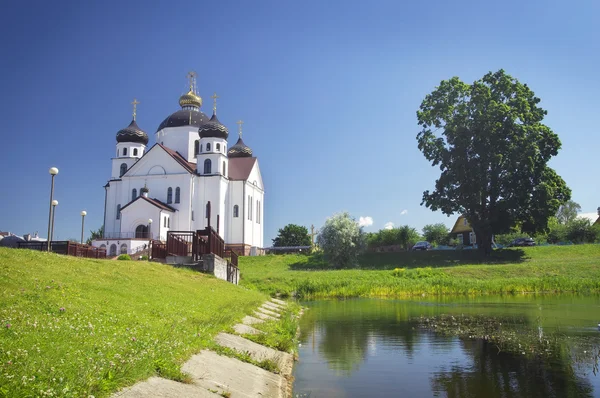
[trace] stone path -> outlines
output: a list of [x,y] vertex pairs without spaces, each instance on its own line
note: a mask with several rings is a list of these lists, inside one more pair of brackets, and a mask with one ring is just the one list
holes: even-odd
[[[286,397],[290,395],[290,385],[285,376],[291,375],[293,364],[293,359],[292,355],[263,346],[237,335],[219,332],[214,341],[219,345],[242,353],[246,353],[255,361],[272,360],[279,368],[280,374],[273,373],[256,366],[231,357],[223,356],[209,350],[204,350],[191,358],[182,366],[182,371],[192,376],[192,384],[181,383],[157,377],[152,377],[146,381],[140,382],[113,395],[113,398],[131,398],[154,397],[174,398],[185,397],[210,397],[229,396],[233,398],[240,397]],[[241,324],[236,324],[233,328],[237,334],[254,334],[265,333],[249,325],[261,324],[266,320],[277,320],[287,304],[283,300],[273,299],[264,303],[253,313],[257,316],[245,316]]]

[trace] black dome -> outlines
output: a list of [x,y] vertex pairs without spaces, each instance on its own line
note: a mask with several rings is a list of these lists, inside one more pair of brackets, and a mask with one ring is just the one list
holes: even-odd
[[210,120],[200,126],[198,131],[201,138],[206,138],[211,137],[227,139],[228,135],[228,131],[226,127],[220,123],[215,114],[213,114]]
[[146,145],[148,142],[148,135],[144,131],[140,129],[135,120],[133,120],[128,127],[123,129],[119,130],[116,136],[117,143],[129,142],[127,143],[140,143]]
[[166,118],[158,127],[157,132],[165,128],[170,127],[190,126],[199,127],[209,119],[204,113],[199,111],[184,110],[180,110],[175,112]]
[[240,137],[234,146],[231,147],[228,151],[228,157],[232,158],[245,157],[252,157],[252,149],[247,146],[246,146],[241,137]]

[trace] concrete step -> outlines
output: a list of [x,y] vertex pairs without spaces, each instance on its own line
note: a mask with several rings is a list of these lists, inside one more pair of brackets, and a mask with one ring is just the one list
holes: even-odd
[[[152,377],[147,380],[134,385],[114,394],[112,398],[146,398],[151,397],[172,398],[191,397],[206,398],[220,397],[221,395],[212,392],[200,386],[192,384],[186,384],[158,377]],[[219,389],[213,389],[220,393]]]
[[263,334],[266,333],[262,331],[254,328],[245,324],[237,324],[233,326],[234,331],[239,334]]
[[209,350],[204,350],[195,355],[183,365],[182,370],[192,376],[194,384],[204,388],[230,393],[231,398],[244,397],[284,397],[287,393],[287,381],[283,376],[269,372],[263,369],[236,359],[219,355]]
[[278,313],[277,313],[262,306],[258,308],[258,312],[259,311],[267,315],[277,318],[279,318],[281,315]]
[[254,316],[260,319],[265,320],[277,320],[277,318],[263,313],[257,310],[254,311]]
[[293,364],[293,359],[292,355],[261,345],[242,337],[225,333],[219,333],[214,340],[221,346],[230,348],[241,353],[248,353],[252,359],[258,362],[265,360],[270,360],[276,363],[282,375],[291,375]]
[[279,305],[277,305],[269,301],[266,302],[262,304],[262,308],[263,307],[268,309],[272,311],[279,312],[283,311],[285,308]]
[[242,323],[246,325],[258,324],[259,323],[264,323],[264,320],[251,316],[246,316],[242,319]]
[[269,299],[276,304],[278,304],[285,307],[286,305],[287,307],[287,303],[284,301],[279,299],[273,298]]

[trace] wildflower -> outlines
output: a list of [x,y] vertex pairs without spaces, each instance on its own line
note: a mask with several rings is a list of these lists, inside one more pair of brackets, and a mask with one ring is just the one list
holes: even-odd
[[59,311],[64,312],[65,310],[64,306],[63,308],[62,306],[59,310]]
[[50,289],[51,287],[50,286],[46,286],[46,289]]
[[11,327],[11,325],[9,322],[7,325],[6,323],[6,327],[7,329]]
[[135,341],[137,340],[136,337],[132,337],[132,341],[136,342]]

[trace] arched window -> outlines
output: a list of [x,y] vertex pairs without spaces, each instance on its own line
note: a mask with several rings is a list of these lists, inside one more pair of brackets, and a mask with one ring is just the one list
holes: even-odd
[[138,226],[135,231],[135,237],[138,238],[149,238],[148,227],[147,225],[138,225]]
[[164,217],[163,225],[166,229],[167,225],[167,217]]
[[211,149],[210,143],[207,143],[206,147],[206,151],[210,151]]
[[122,244],[120,248],[120,254],[127,254],[127,244]]
[[256,203],[256,221],[259,225],[260,221],[260,201],[257,200]]
[[127,156],[127,148],[123,148],[123,156]]
[[170,228],[170,217],[168,217],[167,220],[167,227]]
[[135,148],[133,150],[133,156],[137,156],[138,154],[138,150],[139,149]]
[[233,210],[233,217],[235,218],[239,217],[239,207],[238,205],[234,205]]
[[218,142],[216,145],[216,151],[220,151],[220,145]]
[[126,163],[122,163],[120,166],[120,177],[122,176],[126,173],[127,169],[127,165]]
[[137,197],[137,191],[134,187],[134,189],[132,189],[132,195],[131,199],[132,201],[136,199]]
[[171,204],[173,199],[173,191],[171,187],[169,187],[167,193],[167,204]]
[[248,220],[252,220],[252,197],[250,196],[248,196]]
[[197,156],[199,152],[199,140],[196,140],[194,144],[194,156]]
[[223,161],[223,175],[226,176],[226,163],[227,162]]
[[200,152],[202,152],[202,148],[203,146],[201,143],[200,148]]
[[121,215],[121,206],[119,203],[117,206],[116,219],[119,220]]
[[109,255],[112,256],[116,256],[117,254],[117,246],[116,244],[112,244],[110,247],[110,251]]
[[208,202],[206,205],[206,218],[209,218],[210,216],[210,205]]
[[206,159],[204,162],[204,174],[211,174],[211,161],[210,159]]
[[175,203],[180,203],[180,187],[177,187],[175,191]]

